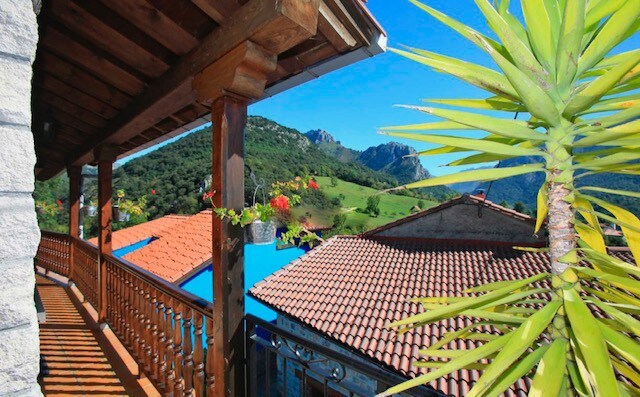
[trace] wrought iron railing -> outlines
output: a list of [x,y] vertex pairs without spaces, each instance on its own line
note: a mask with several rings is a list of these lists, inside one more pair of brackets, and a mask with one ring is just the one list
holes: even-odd
[[[349,355],[326,346],[306,339],[280,327],[248,314],[245,319],[248,382],[248,397],[319,397],[358,396],[369,397],[407,379],[353,354]],[[445,397],[441,393],[426,387],[411,389],[407,395]]]

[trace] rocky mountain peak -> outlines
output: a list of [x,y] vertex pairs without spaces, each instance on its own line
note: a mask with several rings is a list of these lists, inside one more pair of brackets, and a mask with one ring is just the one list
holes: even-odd
[[327,143],[334,143],[335,141],[332,135],[324,130],[319,129],[315,130],[310,130],[305,134],[309,140],[316,144]]

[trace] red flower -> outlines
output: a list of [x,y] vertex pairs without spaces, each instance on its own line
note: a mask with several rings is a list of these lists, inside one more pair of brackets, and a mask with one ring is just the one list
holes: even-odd
[[308,187],[315,190],[319,189],[319,187],[315,180],[311,179],[308,183]]
[[202,198],[203,200],[204,201],[205,201],[212,198],[213,196],[213,192],[211,191],[204,193]]
[[274,208],[280,210],[287,210],[290,208],[289,203],[289,198],[283,195],[279,195],[270,200],[270,205]]
[[61,201],[62,200],[57,199],[59,200],[56,200],[56,204],[61,208],[62,208],[63,204]]
[[152,195],[156,195],[156,189],[152,189],[151,191]]

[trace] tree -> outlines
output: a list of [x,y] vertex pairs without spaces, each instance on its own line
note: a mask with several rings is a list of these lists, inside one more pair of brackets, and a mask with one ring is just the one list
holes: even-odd
[[330,183],[332,187],[336,187],[338,184],[338,178],[335,176],[331,176],[330,181]]
[[370,215],[375,217],[379,215],[380,213],[379,205],[380,203],[380,195],[372,195],[374,196],[369,196],[367,199],[367,205],[365,211],[366,212]]
[[423,209],[425,209],[426,208],[425,203],[421,198],[420,200],[418,200],[417,204],[418,208]]
[[515,203],[513,207],[514,210],[521,213],[525,213],[526,209],[526,208],[525,204],[520,201],[519,201]]
[[[640,0],[522,0],[523,23],[509,12],[509,0],[474,0],[486,19],[495,40],[415,0],[410,1],[488,54],[498,68],[490,68],[418,49],[392,51],[489,92],[487,99],[440,99],[428,101],[448,108],[415,106],[411,108],[445,120],[417,125],[386,128],[391,135],[440,145],[420,154],[427,155],[456,152],[469,154],[447,165],[474,165],[522,156],[538,158],[539,162],[519,166],[466,171],[409,184],[402,188],[421,188],[452,183],[495,180],[517,175],[544,173],[545,181],[538,191],[536,230],[548,224],[550,271],[528,279],[482,285],[470,290],[468,298],[420,298],[427,311],[389,325],[401,330],[420,326],[462,314],[477,319],[474,325],[460,332],[443,336],[442,343],[424,353],[434,357],[454,357],[450,360],[423,361],[433,371],[385,391],[382,396],[394,394],[463,368],[483,368],[483,373],[467,396],[499,395],[521,376],[532,377],[530,395],[589,395],[606,396],[637,395],[640,391],[640,323],[635,316],[640,312],[640,268],[609,256],[602,236],[601,219],[619,224],[637,262],[640,258],[640,220],[630,212],[588,193],[597,192],[640,198],[640,193],[587,186],[574,188],[576,178],[599,173],[640,174],[640,97],[640,50],[611,54],[615,47],[640,29]],[[468,336],[488,341],[481,347],[461,355],[440,351],[447,341]],[[418,134],[414,131],[480,130],[487,133],[479,139],[443,134]],[[527,122],[497,116],[500,112],[529,114]],[[487,327],[493,327],[494,334],[486,334]]]

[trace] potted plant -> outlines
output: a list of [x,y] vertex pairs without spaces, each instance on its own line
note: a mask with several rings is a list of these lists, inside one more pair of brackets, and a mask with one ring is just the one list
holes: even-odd
[[131,215],[139,215],[143,213],[146,206],[146,196],[142,196],[136,201],[128,199],[119,201],[118,206],[118,214],[114,216],[118,222],[129,222]]
[[90,199],[89,204],[84,207],[85,213],[88,217],[95,217],[97,214],[97,203],[95,199]]
[[[275,182],[272,186],[272,190],[268,193],[271,198],[267,203],[263,187],[264,183],[258,184],[254,192],[253,205],[240,211],[224,208],[213,208],[214,213],[220,218],[229,220],[232,224],[247,227],[249,240],[252,244],[272,244],[276,238],[277,223],[289,224],[290,214],[290,208],[300,203],[301,198],[298,192],[307,189],[318,189],[317,183],[311,178],[297,177],[293,180],[284,182]],[[301,242],[300,233],[294,233],[298,228],[292,227],[286,235],[288,240],[292,241],[295,239]],[[210,200],[212,204],[213,192],[206,192],[203,196],[203,201]],[[263,194],[263,203],[256,203],[256,195],[261,189]],[[309,237],[303,240],[305,241],[314,239]]]

